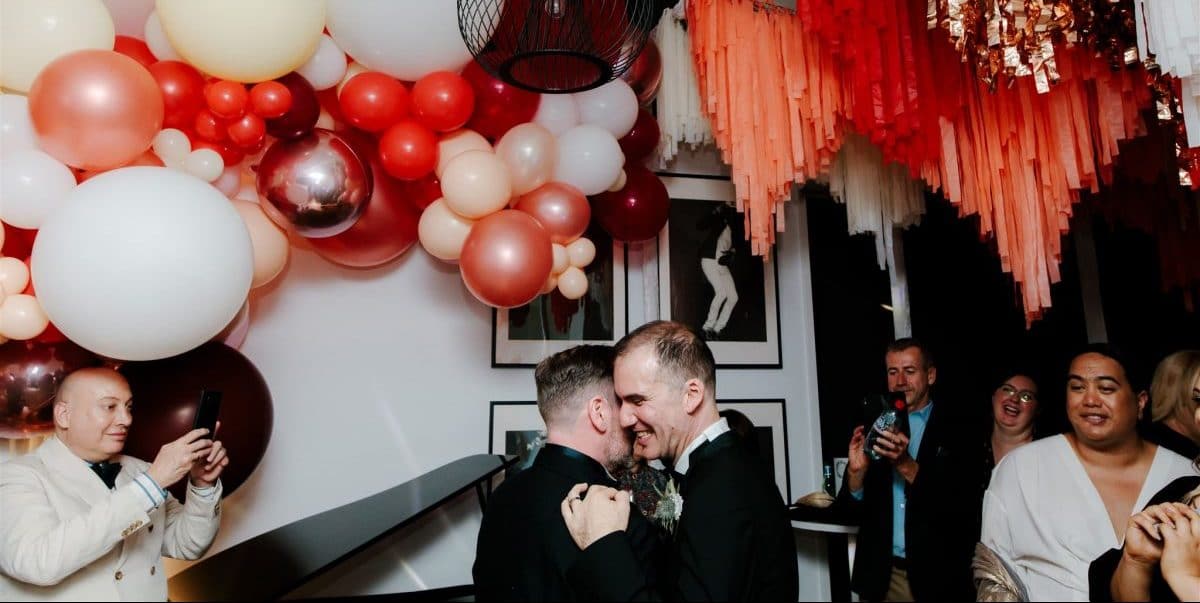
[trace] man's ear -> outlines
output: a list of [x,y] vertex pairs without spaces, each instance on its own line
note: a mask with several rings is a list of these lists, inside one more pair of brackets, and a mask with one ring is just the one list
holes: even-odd
[[684,385],[684,410],[689,415],[694,414],[704,401],[706,391],[706,387],[703,381],[697,378],[693,378],[686,381]]
[[600,396],[596,396],[586,402],[587,408],[587,414],[592,427],[599,433],[606,433],[610,426],[610,422],[614,419],[608,411],[606,400]]
[[937,375],[937,371],[936,367],[932,366],[928,370],[928,385],[931,386],[936,383]]
[[63,430],[67,430],[70,421],[71,405],[65,401],[59,400],[54,401],[53,413],[54,423],[57,428]]

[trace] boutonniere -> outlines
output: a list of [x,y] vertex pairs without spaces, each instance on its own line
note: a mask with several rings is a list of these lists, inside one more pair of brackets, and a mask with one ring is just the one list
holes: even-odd
[[664,490],[659,490],[656,485],[655,489],[660,498],[657,504],[652,518],[670,533],[674,534],[679,519],[682,513],[684,499],[679,493],[674,479],[669,479]]

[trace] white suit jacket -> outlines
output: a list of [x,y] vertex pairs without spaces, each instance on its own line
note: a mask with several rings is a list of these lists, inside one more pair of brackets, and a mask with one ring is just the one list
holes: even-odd
[[148,498],[134,478],[150,464],[127,455],[114,458],[123,465],[114,489],[109,490],[88,465],[56,438],[49,438],[34,452],[0,465],[0,600],[50,601],[143,600],[167,600],[167,584],[161,557],[198,560],[207,550],[216,536],[220,519],[220,482],[210,499],[190,494],[183,505],[169,494],[166,502],[147,514]]

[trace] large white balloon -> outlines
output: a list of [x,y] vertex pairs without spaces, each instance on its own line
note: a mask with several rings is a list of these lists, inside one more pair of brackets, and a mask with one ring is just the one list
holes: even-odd
[[15,94],[0,94],[0,156],[23,150],[32,150],[40,148],[30,116],[27,97]]
[[103,0],[109,11],[113,21],[117,35],[124,35],[142,39],[146,20],[150,13],[154,11],[155,5],[155,0]]
[[28,91],[39,72],[54,59],[78,50],[89,49],[112,50],[115,39],[114,25],[108,10],[100,0],[2,0],[0,4],[0,86],[22,92]]
[[542,94],[537,110],[532,121],[544,127],[556,136],[559,136],[580,123],[578,107],[572,94]]
[[617,79],[591,90],[573,94],[578,108],[580,123],[596,125],[607,130],[619,139],[629,133],[637,118],[639,106],[637,96],[628,83],[621,79]]
[[348,67],[345,54],[328,35],[322,35],[316,50],[304,65],[296,69],[296,72],[306,79],[317,91],[331,88],[342,82]]
[[122,360],[149,360],[178,355],[210,340],[234,318],[248,295],[253,272],[251,239],[239,214],[219,191],[198,179],[172,169],[156,167],[130,167],[99,174],[74,189],[63,206],[45,221],[35,242],[31,261],[39,300],[52,322],[71,340],[98,354]]
[[65,201],[68,194],[76,184],[75,176],[67,166],[40,150],[26,150],[0,155],[0,220],[13,226],[26,229],[38,229],[47,217]]
[[574,186],[586,195],[593,195],[606,191],[619,176],[624,164],[624,156],[617,141],[610,132],[595,125],[580,125],[561,135],[558,140],[558,157],[554,180]]
[[402,80],[414,81],[431,72],[442,70],[459,72],[472,57],[463,40],[458,24],[457,3],[450,0],[328,0],[325,26],[339,46],[356,61],[375,71],[380,71]]

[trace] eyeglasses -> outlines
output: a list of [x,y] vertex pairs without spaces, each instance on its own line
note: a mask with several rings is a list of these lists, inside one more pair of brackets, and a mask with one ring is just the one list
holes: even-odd
[[1037,395],[1035,392],[1028,390],[1018,390],[1010,384],[1004,383],[997,389],[1006,396],[1016,396],[1021,404],[1026,405],[1031,405],[1037,402]]

